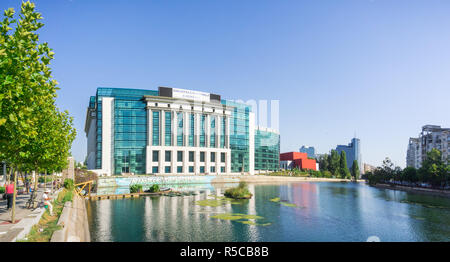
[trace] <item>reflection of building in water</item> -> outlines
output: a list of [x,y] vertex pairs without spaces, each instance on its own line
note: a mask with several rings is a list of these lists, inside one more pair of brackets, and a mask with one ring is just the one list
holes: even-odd
[[96,238],[100,242],[111,241],[113,240],[111,234],[111,216],[112,206],[111,200],[100,200],[102,201],[97,201],[97,207],[98,205],[97,211],[96,220],[99,230],[98,229],[98,234]]
[[297,184],[292,184],[292,188],[293,196],[294,200],[293,201],[297,206],[306,207],[305,212],[309,212],[317,210],[318,200],[317,202],[318,189],[317,185],[314,183],[295,183]]

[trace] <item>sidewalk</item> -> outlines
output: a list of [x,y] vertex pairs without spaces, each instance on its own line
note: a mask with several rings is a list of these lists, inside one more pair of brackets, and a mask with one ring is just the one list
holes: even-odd
[[[39,207],[34,210],[25,208],[26,203],[30,197],[30,194],[22,194],[16,196],[16,207],[15,224],[11,224],[11,208],[8,212],[6,209],[6,200],[0,200],[0,242],[11,242],[20,239],[24,238],[34,224],[36,224],[40,219],[45,210],[43,206]],[[37,199],[39,202],[42,198],[44,188],[38,188],[37,191],[38,192]],[[51,197],[52,199],[57,194],[52,194]]]

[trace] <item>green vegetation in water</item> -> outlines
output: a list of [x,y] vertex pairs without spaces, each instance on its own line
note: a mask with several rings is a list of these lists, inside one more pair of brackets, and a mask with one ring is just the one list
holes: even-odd
[[264,219],[263,217],[255,215],[251,215],[238,213],[222,213],[224,214],[220,214],[212,216],[210,217],[212,218],[235,221],[244,224],[248,225],[263,226],[267,226],[272,224],[270,223],[257,223],[252,220],[259,220]]
[[299,207],[295,204],[286,202],[280,202],[280,204],[285,206],[292,207]]
[[204,206],[217,207],[228,203],[235,204],[241,204],[241,202],[227,199],[207,199],[203,200],[200,200],[195,202],[196,204],[200,206]]
[[224,194],[226,198],[227,197],[235,199],[247,199],[252,197],[252,195],[249,190],[247,184],[248,183],[242,182],[241,181],[237,187],[227,189]]
[[275,202],[280,202],[280,198],[279,197],[275,197],[277,198],[270,199],[270,201]]
[[269,201],[277,203],[279,203],[284,206],[290,207],[294,207],[299,208],[299,206],[295,205],[297,204],[287,202],[287,201],[282,200],[279,197],[273,198],[269,200]]

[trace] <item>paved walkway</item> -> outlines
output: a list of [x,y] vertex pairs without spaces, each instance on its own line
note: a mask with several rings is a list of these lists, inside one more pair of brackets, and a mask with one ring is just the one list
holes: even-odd
[[[0,199],[0,242],[9,242],[14,240],[21,231],[23,231],[23,227],[18,228],[20,222],[22,224],[35,223],[34,219],[29,218],[36,218],[41,216],[44,210],[42,205],[35,210],[26,208],[25,205],[29,198],[30,198],[30,194],[21,194],[16,196],[16,220],[15,224],[11,224],[11,209],[9,210],[6,209],[6,200]],[[36,200],[41,201],[44,188],[38,188],[38,194]],[[33,225],[26,225],[26,227],[30,227]]]

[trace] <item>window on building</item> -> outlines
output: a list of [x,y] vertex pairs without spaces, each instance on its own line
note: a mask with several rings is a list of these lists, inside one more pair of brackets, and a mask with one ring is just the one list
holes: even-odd
[[183,114],[182,112],[178,112],[177,115],[177,146],[183,146],[183,140],[184,136],[183,131]]
[[189,166],[189,173],[194,173],[194,166]]
[[188,145],[190,146],[194,146],[194,136],[195,120],[195,116],[194,114],[190,114],[189,125],[189,130]]
[[182,166],[177,166],[177,173],[182,173]]
[[215,159],[216,153],[215,152],[211,152],[210,155],[210,160],[211,162],[215,162],[217,160]]
[[160,130],[159,132],[160,115],[160,111],[158,110],[154,111],[152,111],[152,145],[154,146],[158,146],[160,145],[159,140],[160,142],[159,136]]
[[171,151],[165,151],[165,162],[171,162]]
[[227,161],[225,160],[226,158],[226,156],[224,152],[222,152],[221,155],[221,162],[224,163]]
[[200,162],[205,162],[205,152],[200,152]]
[[170,166],[166,166],[165,169],[165,173],[171,173],[171,167]]
[[194,151],[189,151],[189,162],[194,162]]
[[154,150],[153,152],[152,150],[152,161],[154,162],[158,162],[159,160],[159,151]]
[[152,173],[154,174],[158,173],[158,168],[159,167],[155,166],[153,167],[152,168]]
[[210,125],[210,147],[216,147],[216,129],[215,131],[216,125],[216,118],[215,116],[211,116]]
[[167,146],[171,146],[172,144],[172,112],[165,112],[165,143],[163,143]]
[[210,172],[213,173],[215,173],[215,167],[213,166],[210,167]]
[[177,151],[177,160],[178,162],[182,162],[183,160],[183,151]]
[[206,145],[206,135],[205,131],[206,127],[206,115],[204,114],[201,115],[200,124],[200,138],[199,136],[200,147],[205,147]]
[[205,173],[205,167],[204,166],[200,166],[200,173]]
[[225,173],[225,167],[221,167],[221,173]]

